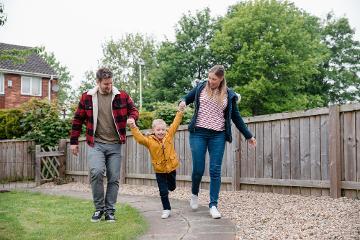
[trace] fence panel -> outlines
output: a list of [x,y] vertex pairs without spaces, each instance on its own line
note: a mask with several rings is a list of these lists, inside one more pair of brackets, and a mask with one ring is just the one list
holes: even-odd
[[0,140],[0,181],[14,181],[33,180],[35,177],[34,169],[35,167],[35,157],[34,153],[35,143],[34,141],[22,140]]

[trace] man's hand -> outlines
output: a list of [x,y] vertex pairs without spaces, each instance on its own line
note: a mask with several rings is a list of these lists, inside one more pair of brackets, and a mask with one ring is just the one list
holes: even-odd
[[72,153],[76,156],[78,155],[79,149],[78,145],[70,145],[70,149]]
[[136,127],[135,120],[132,118],[128,118],[127,121],[127,125],[131,128],[132,128]]

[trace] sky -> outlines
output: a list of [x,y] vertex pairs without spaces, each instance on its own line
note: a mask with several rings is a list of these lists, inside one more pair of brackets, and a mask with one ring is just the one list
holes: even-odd
[[[193,14],[198,10],[202,10],[206,7],[210,8],[212,16],[224,16],[229,6],[237,3],[237,0],[130,0],[8,0],[0,0],[4,5],[4,9],[8,19],[4,26],[0,27],[0,42],[5,43],[32,47],[39,46],[44,46],[47,52],[53,52],[57,60],[63,65],[67,67],[73,77],[72,85],[75,89],[85,77],[84,73],[89,70],[97,71],[98,63],[102,56],[102,44],[111,39],[119,39],[127,33],[139,33],[148,35],[160,42],[166,39],[174,40],[176,24],[184,14]],[[360,41],[360,0],[292,0],[296,6],[323,19],[329,11],[333,11],[336,17],[348,17],[351,27],[355,29],[355,39]]]

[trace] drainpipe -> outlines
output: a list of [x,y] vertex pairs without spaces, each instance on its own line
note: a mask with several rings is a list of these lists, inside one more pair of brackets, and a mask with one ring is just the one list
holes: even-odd
[[50,77],[48,87],[48,97],[50,103],[51,101],[51,80],[53,80],[53,75],[50,75]]

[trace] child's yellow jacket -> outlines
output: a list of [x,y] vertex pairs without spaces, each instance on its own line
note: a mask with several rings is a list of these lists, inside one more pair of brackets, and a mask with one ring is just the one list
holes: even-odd
[[176,115],[173,122],[164,137],[161,141],[156,138],[154,134],[148,135],[150,136],[145,136],[141,133],[137,127],[130,129],[136,141],[141,144],[148,148],[151,156],[153,168],[156,173],[167,173],[171,172],[176,169],[179,165],[179,161],[175,150],[174,143],[174,137],[177,130],[181,122],[183,116],[183,112],[178,111]]

